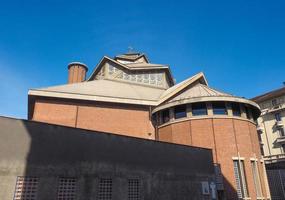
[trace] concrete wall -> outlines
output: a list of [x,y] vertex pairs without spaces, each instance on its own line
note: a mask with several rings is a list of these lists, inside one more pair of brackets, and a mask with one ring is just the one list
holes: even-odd
[[116,135],[41,123],[0,117],[0,200],[12,200],[17,176],[30,176],[39,177],[38,195],[38,199],[44,200],[55,199],[57,194],[57,186],[59,177],[73,177],[77,179],[77,199],[83,200],[88,199],[96,199],[99,179],[103,177],[113,178],[113,199],[127,199],[127,184],[128,178],[137,177],[141,183],[140,191],[141,195],[141,199],[167,200],[180,199],[178,200],[189,199],[195,200],[205,199],[209,199],[210,195],[202,195],[201,185],[201,181],[213,181],[214,170],[211,150],[202,148],[186,146]]
[[117,134],[150,139],[155,139],[154,128],[150,120],[149,111],[149,107],[144,106],[117,104],[112,104],[96,102],[96,103],[68,100],[40,99],[36,99],[34,105],[34,109],[29,112],[33,112],[32,120],[37,121],[67,126],[87,129],[91,130],[109,132]]
[[211,118],[194,117],[178,121],[160,126],[158,132],[160,142],[161,141],[173,142],[175,143],[211,148],[213,153],[214,162],[221,164],[221,169],[224,179],[224,185],[227,199],[237,199],[236,185],[234,173],[233,158],[241,157],[244,161],[248,188],[251,199],[257,199],[252,172],[251,159],[257,159],[260,175],[262,189],[264,198],[265,197],[269,196],[268,191],[266,188],[267,181],[264,172],[264,165],[260,151],[258,138],[255,124],[249,120],[231,117],[216,117]]

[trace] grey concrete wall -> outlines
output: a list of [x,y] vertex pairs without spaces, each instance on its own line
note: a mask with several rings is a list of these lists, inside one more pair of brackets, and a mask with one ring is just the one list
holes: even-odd
[[77,199],[96,199],[96,195],[98,187],[98,182],[100,178],[109,177],[113,179],[113,199],[127,199],[127,184],[128,178],[136,177],[140,179],[141,183],[141,199],[161,199],[166,200],[181,199],[209,199],[209,196],[202,195],[201,186],[201,181],[212,181],[214,172],[211,150],[207,149],[172,144],[128,137],[105,133],[91,131],[22,120],[0,117],[0,200],[13,199],[16,180],[17,176],[35,176],[40,178],[38,190],[38,199],[45,200],[56,199],[57,191],[57,186],[59,177],[73,177],[77,179]]

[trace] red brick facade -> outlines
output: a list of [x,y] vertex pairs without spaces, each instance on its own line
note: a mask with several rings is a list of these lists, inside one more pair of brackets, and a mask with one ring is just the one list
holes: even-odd
[[[235,178],[234,173],[233,158],[239,156],[244,159],[246,179],[250,198],[252,199],[257,199],[255,189],[253,176],[252,174],[251,159],[257,158],[261,158],[255,124],[249,120],[233,118],[207,118],[203,119],[199,119],[194,119],[175,123],[170,123],[169,125],[161,126],[158,131],[159,140],[163,141],[202,147],[211,148],[213,151],[214,162],[221,164],[221,168],[224,179],[224,183],[227,199],[237,199]],[[267,197],[264,181],[264,169],[262,164],[258,161],[259,165],[260,177],[262,185],[262,190],[263,196]]]
[[92,130],[107,132],[124,135],[149,139],[154,139],[154,128],[150,120],[149,107],[145,106],[140,106],[119,104],[97,103],[90,103],[76,102],[52,100],[41,100],[37,99],[34,104],[34,110],[32,120],[49,123]]

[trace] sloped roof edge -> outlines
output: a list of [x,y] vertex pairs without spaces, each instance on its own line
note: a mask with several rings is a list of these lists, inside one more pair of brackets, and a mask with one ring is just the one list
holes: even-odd
[[157,101],[147,100],[132,99],[126,98],[111,97],[94,95],[78,94],[61,92],[49,91],[40,90],[32,89],[28,91],[28,95],[31,96],[51,97],[54,98],[70,99],[79,100],[96,101],[103,102],[120,103],[131,104],[142,105],[155,106],[157,105]]
[[144,57],[148,64],[150,62],[147,56],[145,55],[147,54],[142,53],[142,54],[138,56],[139,57],[132,59],[134,58],[121,57],[125,55],[124,54],[122,55],[115,56],[115,58],[117,58],[125,60],[136,60],[142,57]]
[[178,84],[171,87],[162,94],[161,99],[160,99],[158,104],[160,104],[164,102],[182,90],[191,84],[200,79],[208,86],[208,83],[203,72],[199,72],[199,73],[179,83]]

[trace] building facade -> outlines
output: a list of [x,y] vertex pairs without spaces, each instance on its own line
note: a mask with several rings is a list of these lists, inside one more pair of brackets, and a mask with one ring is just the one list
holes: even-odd
[[28,118],[31,120],[80,128],[130,136],[179,144],[211,148],[213,152],[213,156],[216,167],[216,184],[218,191],[219,199],[270,199],[270,194],[263,159],[260,152],[258,136],[255,122],[260,114],[260,108],[256,103],[247,99],[238,97],[210,88],[203,73],[199,73],[175,85],[169,66],[150,63],[148,59],[144,54],[136,53],[128,53],[111,58],[104,56],[89,77],[85,79],[87,68],[84,64],[76,62],[69,65],[69,82],[65,85],[29,90],[29,99]]
[[259,138],[261,146],[261,150],[264,157],[265,161],[269,168],[272,167],[277,166],[281,167],[285,169],[285,162],[283,163],[285,160],[285,135],[284,131],[285,115],[285,87],[272,91],[254,98],[252,100],[256,102],[260,105],[261,110],[261,114],[258,120],[258,125],[257,129],[259,134]]

